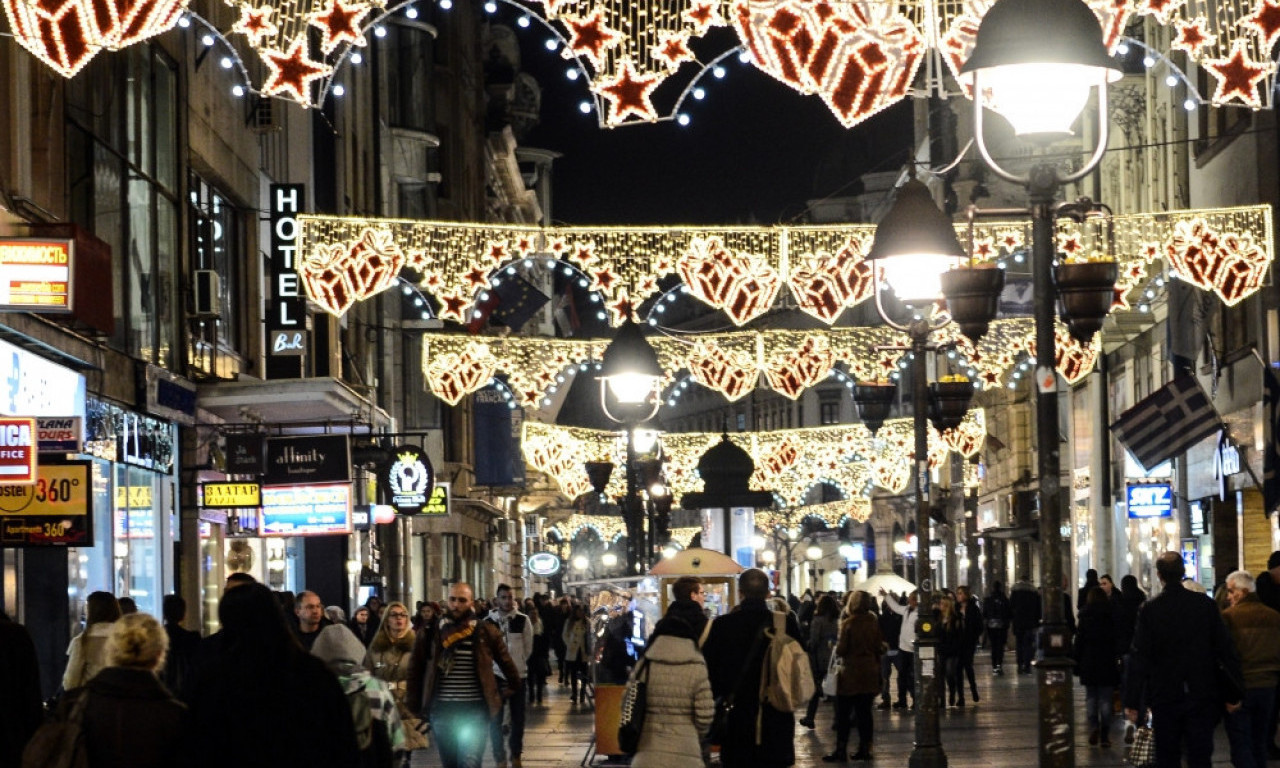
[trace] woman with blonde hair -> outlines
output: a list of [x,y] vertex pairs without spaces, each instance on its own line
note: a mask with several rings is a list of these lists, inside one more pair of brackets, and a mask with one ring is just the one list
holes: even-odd
[[429,747],[427,739],[418,728],[419,720],[406,703],[406,694],[409,665],[417,635],[412,628],[410,612],[404,603],[394,601],[383,605],[381,624],[370,645],[365,663],[375,677],[384,681],[390,689],[406,732],[405,749],[410,751]]
[[156,672],[163,666],[169,639],[160,623],[150,615],[138,613],[124,616],[111,624],[104,651],[106,666],[79,691],[69,692],[59,710],[66,713],[79,696],[88,696],[83,712],[83,729],[89,765],[95,768],[148,768],[183,764],[187,710],[160,682]]
[[[849,593],[839,628],[838,639],[833,653],[840,658],[842,666],[837,681],[836,716],[837,744],[834,752],[822,757],[824,762],[844,762],[850,759],[862,761],[870,760],[873,730],[872,702],[881,689],[880,662],[885,646],[877,618],[871,612],[871,597],[866,591],[859,590]],[[858,751],[850,757],[847,752],[850,730],[855,724],[859,735]]]
[[98,591],[90,594],[86,601],[86,625],[84,631],[72,639],[67,653],[68,661],[63,677],[63,690],[70,690],[84,685],[106,665],[106,644],[112,629],[112,624],[122,616],[119,604],[115,596],[108,592]]

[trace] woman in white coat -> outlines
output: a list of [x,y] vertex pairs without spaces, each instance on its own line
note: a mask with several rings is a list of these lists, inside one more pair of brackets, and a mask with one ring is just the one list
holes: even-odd
[[107,665],[106,646],[115,621],[121,617],[121,609],[115,596],[108,592],[98,591],[90,594],[86,601],[86,626],[83,632],[73,638],[68,649],[68,660],[62,680],[64,690],[70,690],[84,685]]
[[643,659],[632,675],[647,667],[646,710],[638,749],[631,763],[632,768],[704,768],[699,737],[709,729],[714,713],[714,704],[705,661],[696,644],[696,635],[690,624],[669,614],[656,625]]
[[[568,665],[571,684],[571,702],[575,704],[586,701],[587,690],[586,679],[589,658],[591,653],[590,640],[591,635],[585,607],[581,605],[574,605],[570,618],[566,621],[562,634],[566,650],[565,659]],[[581,695],[578,689],[581,684]]]

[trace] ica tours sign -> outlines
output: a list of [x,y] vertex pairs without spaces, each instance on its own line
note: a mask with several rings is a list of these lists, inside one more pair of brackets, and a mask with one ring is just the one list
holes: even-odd
[[37,479],[37,461],[38,447],[36,439],[37,431],[36,418],[30,417],[1,416],[0,421],[0,486],[11,484],[34,484]]

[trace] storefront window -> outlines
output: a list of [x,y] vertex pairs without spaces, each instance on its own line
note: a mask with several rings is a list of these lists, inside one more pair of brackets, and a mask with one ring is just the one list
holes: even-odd
[[112,579],[112,551],[102,543],[108,538],[100,532],[112,530],[113,511],[112,490],[112,463],[104,460],[92,460],[92,481],[93,527],[96,546],[68,549],[69,617],[73,636],[82,628],[86,598],[89,594],[96,591],[106,591],[118,594]]

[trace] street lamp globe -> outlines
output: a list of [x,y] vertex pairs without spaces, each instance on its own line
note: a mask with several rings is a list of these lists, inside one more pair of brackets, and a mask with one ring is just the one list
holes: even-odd
[[579,554],[572,559],[572,564],[575,570],[582,571],[587,569],[589,565],[589,561],[587,557]]
[[806,550],[806,556],[808,560],[813,561],[821,560],[823,556],[823,551],[821,547],[817,545],[809,545]]
[[[645,337],[639,325],[627,318],[603,353],[601,368],[602,393],[606,414],[616,421],[637,423],[651,417],[657,411],[658,387],[663,374],[656,352]],[[610,396],[619,410],[626,411],[615,416],[609,406]]]
[[607,552],[602,555],[601,561],[605,568],[614,568],[618,563],[617,555],[612,552]]
[[903,303],[921,308],[942,299],[941,275],[961,264],[966,259],[951,221],[937,206],[927,186],[913,177],[900,188],[893,206],[877,226],[874,240],[868,256],[873,261],[879,277],[885,281]]
[[981,21],[972,55],[961,68],[961,79],[971,86],[975,98],[1006,118],[1020,137],[1036,137],[1051,140],[1072,134],[1071,127],[1086,105],[1092,89],[1120,79],[1122,74],[1119,64],[1107,54],[1098,18],[1083,0],[998,0]]
[[760,554],[760,561],[766,564],[773,564],[776,560],[776,555],[773,550],[765,549]]
[[856,554],[856,549],[851,543],[843,543],[838,550],[839,554],[846,560],[851,560]]
[[766,543],[765,538],[758,534],[754,534],[751,539],[753,549],[760,550],[764,548]]

